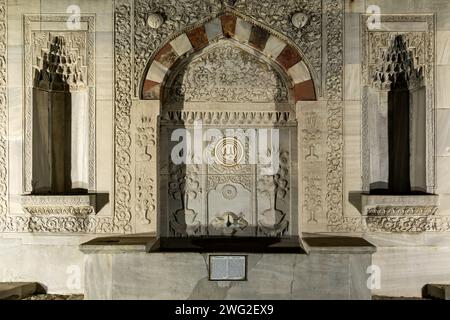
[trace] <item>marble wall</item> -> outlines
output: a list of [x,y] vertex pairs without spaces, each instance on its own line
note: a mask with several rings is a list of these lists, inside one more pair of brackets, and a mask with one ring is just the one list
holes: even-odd
[[[447,263],[445,256],[450,241],[445,235],[450,229],[450,51],[450,10],[447,0],[405,0],[393,2],[388,0],[302,1],[283,0],[286,5],[279,16],[272,19],[267,13],[274,8],[270,6],[261,11],[259,1],[241,0],[234,3],[239,18],[224,18],[240,23],[227,31],[234,30],[238,39],[269,55],[280,55],[280,37],[290,45],[282,60],[294,59],[299,67],[287,74],[298,79],[296,112],[299,123],[298,227],[301,232],[339,232],[363,234],[380,247],[373,260],[388,274],[377,293],[417,295],[422,282],[438,280],[443,282]],[[36,262],[33,255],[47,250],[51,243],[65,253],[58,258],[49,253],[49,264],[61,266],[68,261],[81,266],[82,256],[77,250],[77,243],[96,234],[156,232],[158,223],[158,205],[155,188],[157,165],[148,158],[156,153],[159,100],[139,100],[154,98],[153,91],[162,81],[161,76],[155,81],[151,61],[166,63],[163,47],[179,57],[185,54],[186,45],[201,47],[216,37],[217,20],[209,20],[223,9],[221,2],[167,1],[174,15],[160,30],[151,28],[155,21],[146,21],[149,11],[164,10],[164,1],[138,0],[45,0],[11,0],[6,2],[0,2],[8,29],[2,29],[8,46],[0,47],[0,53],[6,55],[0,75],[2,117],[7,125],[2,130],[3,167],[1,171],[0,206],[0,234],[5,258],[0,280],[40,278],[54,292],[65,292],[64,277],[51,278],[52,269],[45,267],[43,260]],[[364,80],[362,55],[364,50],[362,16],[370,5],[378,5],[382,14],[433,14],[434,66],[434,119],[431,124],[435,130],[432,155],[434,190],[439,196],[439,206],[434,201],[428,214],[419,214],[421,220],[411,217],[412,229],[400,219],[393,228],[389,217],[382,217],[387,224],[378,224],[375,229],[368,228],[361,203],[361,193],[364,189],[364,137],[362,89]],[[96,197],[52,199],[23,197],[29,192],[27,165],[27,124],[28,108],[27,81],[34,57],[30,48],[39,47],[41,39],[51,31],[67,34],[73,32],[65,21],[73,14],[74,5],[81,9],[80,39],[84,39],[83,55],[90,74],[90,138],[89,189]],[[435,262],[429,273],[423,266],[423,276],[411,285],[407,277],[397,275],[392,258],[407,268],[428,257]],[[302,33],[290,22],[291,13],[302,10],[309,12],[310,20]],[[402,250],[409,239],[419,246],[417,256],[410,248]],[[405,33],[405,25],[393,23],[388,31]],[[303,54],[304,64],[291,57],[293,47]],[[306,79],[296,70],[308,67],[310,74]],[[404,207],[425,207],[425,203],[403,203]],[[23,260],[40,267],[36,268],[18,266]],[[140,96],[140,87],[150,90],[144,96]],[[257,31],[268,25],[271,33]],[[192,27],[196,30],[186,35],[185,31]],[[405,290],[394,291],[394,285]],[[268,43],[261,47],[264,38]]]

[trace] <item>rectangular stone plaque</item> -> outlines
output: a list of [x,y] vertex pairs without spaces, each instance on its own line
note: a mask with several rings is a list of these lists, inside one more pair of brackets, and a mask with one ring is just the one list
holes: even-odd
[[246,256],[240,256],[234,255],[226,256],[211,255],[209,258],[210,276],[210,280],[228,280],[239,281],[246,280]]

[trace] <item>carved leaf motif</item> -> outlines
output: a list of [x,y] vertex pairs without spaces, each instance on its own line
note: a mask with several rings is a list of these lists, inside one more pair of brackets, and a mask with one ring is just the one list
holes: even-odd
[[184,71],[179,73],[174,81],[174,85],[171,86],[172,93],[168,95],[178,101],[215,101],[238,102],[287,102],[288,92],[279,74],[268,64],[260,60],[255,56],[238,47],[227,40],[223,40],[220,44],[191,62]]

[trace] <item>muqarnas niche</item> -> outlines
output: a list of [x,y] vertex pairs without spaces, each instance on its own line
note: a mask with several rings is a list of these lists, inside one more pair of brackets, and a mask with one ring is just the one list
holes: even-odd
[[368,124],[370,151],[370,194],[400,194],[425,193],[427,189],[426,178],[426,91],[422,67],[416,67],[414,53],[407,45],[406,38],[402,35],[396,35],[391,41],[391,45],[383,53],[373,79],[373,85],[368,92]]
[[50,41],[47,49],[42,50],[42,54],[38,59],[34,79],[33,93],[32,178],[33,194],[63,194],[86,193],[88,188],[88,176],[89,116],[88,89],[85,81],[86,69],[76,49],[66,47],[65,37],[57,36]]

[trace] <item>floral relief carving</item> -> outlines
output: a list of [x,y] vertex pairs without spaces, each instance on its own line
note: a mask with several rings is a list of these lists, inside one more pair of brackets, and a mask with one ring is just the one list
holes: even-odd
[[181,166],[174,166],[170,175],[169,190],[169,194],[173,200],[180,200],[181,208],[177,209],[173,212],[170,213],[169,229],[172,236],[193,236],[201,233],[201,226],[202,226],[199,213],[189,207],[190,200],[195,200],[202,192],[198,175],[196,172],[186,172],[186,169]]
[[8,209],[8,198],[7,194],[8,190],[8,160],[7,137],[8,115],[7,88],[7,64],[6,60],[7,54],[7,15],[6,0],[0,0],[0,232],[6,229]]
[[[307,61],[312,65],[316,75],[320,75],[322,63],[321,59],[322,53],[322,0],[287,0],[273,1],[267,0],[263,1],[257,0],[237,0],[232,7],[239,12],[253,19],[266,25],[292,40],[298,47]],[[307,23],[302,27],[301,33],[291,21],[293,15],[300,11],[308,17]],[[316,84],[320,87],[320,81]]]
[[318,223],[318,217],[321,213],[323,209],[322,198],[322,181],[321,177],[317,176],[312,176],[310,177],[304,177],[305,184],[304,195],[305,199],[303,205],[307,213],[307,222],[312,223]]
[[115,36],[114,41],[115,53],[114,57],[115,61],[115,114],[114,116],[115,128],[115,197],[113,223],[114,231],[123,232],[132,232],[131,219],[131,184],[132,180],[131,165],[131,130],[132,67],[133,63],[132,50],[132,0],[119,0],[115,2],[115,23],[114,28]]
[[304,154],[305,154],[304,159],[307,161],[315,161],[320,160],[320,148],[322,136],[322,131],[320,128],[320,122],[318,113],[313,111],[304,113],[304,128],[302,129]]
[[341,101],[328,101],[327,112],[328,113],[327,124],[328,129],[327,144],[328,149],[327,156],[327,173],[326,180],[328,192],[326,196],[328,225],[330,226],[338,224],[341,224],[343,216],[343,106]]
[[[218,13],[221,8],[221,4],[216,4],[212,1],[202,0],[167,0],[163,1],[157,0],[136,0],[134,11],[134,59],[135,63],[134,72],[134,82],[135,96],[139,90],[139,84],[147,63],[152,54],[166,42],[188,27],[206,20]],[[147,23],[149,16],[154,13],[159,14],[163,17],[164,21],[157,29],[150,28]]]
[[258,228],[262,235],[274,237],[282,236],[289,231],[289,218],[288,214],[279,209],[278,203],[285,200],[289,193],[289,173],[288,169],[289,163],[289,154],[286,150],[280,153],[280,167],[278,173],[272,176],[264,175],[258,181],[258,193],[269,197],[270,208],[259,213],[258,218]]
[[330,100],[343,100],[343,87],[344,47],[344,4],[342,0],[324,0],[324,7],[326,18],[326,46],[327,58],[326,67],[325,92],[324,96]]
[[151,216],[156,212],[156,197],[154,173],[152,173],[151,166],[151,162],[155,154],[156,140],[154,122],[150,116],[142,116],[140,120],[140,124],[136,129],[136,210],[139,220],[144,224],[151,224]]
[[[28,217],[8,218],[3,225],[9,230],[27,230],[47,232],[63,231],[68,232],[133,232],[131,215],[132,199],[131,188],[135,174],[134,158],[136,154],[132,150],[131,120],[130,111],[133,97],[136,93],[146,64],[157,48],[187,28],[199,25],[218,14],[225,7],[221,1],[198,1],[116,0],[114,4],[115,20],[114,26],[115,68],[115,87],[114,118],[115,124],[114,217],[52,217],[51,222],[43,217]],[[267,1],[238,0],[234,3],[226,3],[230,10],[251,18],[263,26],[271,28],[292,41],[304,52],[307,63],[313,66],[315,76],[320,78],[322,67],[322,1],[299,1],[287,0],[275,3]],[[327,17],[326,40],[328,61],[324,64],[328,97],[339,100],[342,93],[342,26],[343,10],[341,1],[324,0],[324,9]],[[334,203],[339,204],[335,212],[342,211],[342,201],[330,199],[342,198],[342,188],[332,191],[337,184],[333,183],[343,172],[332,173],[332,169],[339,168],[338,157],[329,157],[327,179],[328,186],[327,209]],[[248,111],[242,119],[234,118],[244,114],[232,113],[216,116],[219,121],[250,122],[256,119],[261,122],[288,121],[284,113],[272,113],[271,118],[259,118]],[[300,33],[291,23],[292,13],[301,11],[308,15],[308,21]],[[157,13],[164,17],[164,21],[158,29],[149,28],[147,24],[148,14]],[[0,108],[5,107],[5,120],[1,122],[6,138],[6,93],[4,100],[0,92]],[[6,65],[0,61],[0,81],[6,77]],[[328,138],[328,147],[338,142],[337,151],[342,146],[338,139]],[[1,14],[5,13],[5,2],[0,0]],[[212,117],[215,113],[203,113],[202,116]],[[6,14],[0,22],[6,25]],[[0,33],[6,38],[6,27]],[[329,135],[334,136],[334,129],[329,129]],[[4,177],[1,182],[6,181],[6,165]],[[6,144],[0,150],[4,149],[6,159]],[[6,182],[4,182],[4,188],[6,196]],[[87,60],[93,59],[90,53]],[[321,80],[316,85],[321,87]],[[145,151],[139,155],[146,156]],[[87,51],[93,53],[91,49]]]
[[179,73],[170,87],[172,91],[168,96],[174,98],[175,102],[184,101],[190,102],[195,101],[258,102],[287,102],[288,92],[286,87],[278,73],[266,63],[261,61],[254,55],[247,52],[228,41],[224,41],[191,62],[184,71]]

